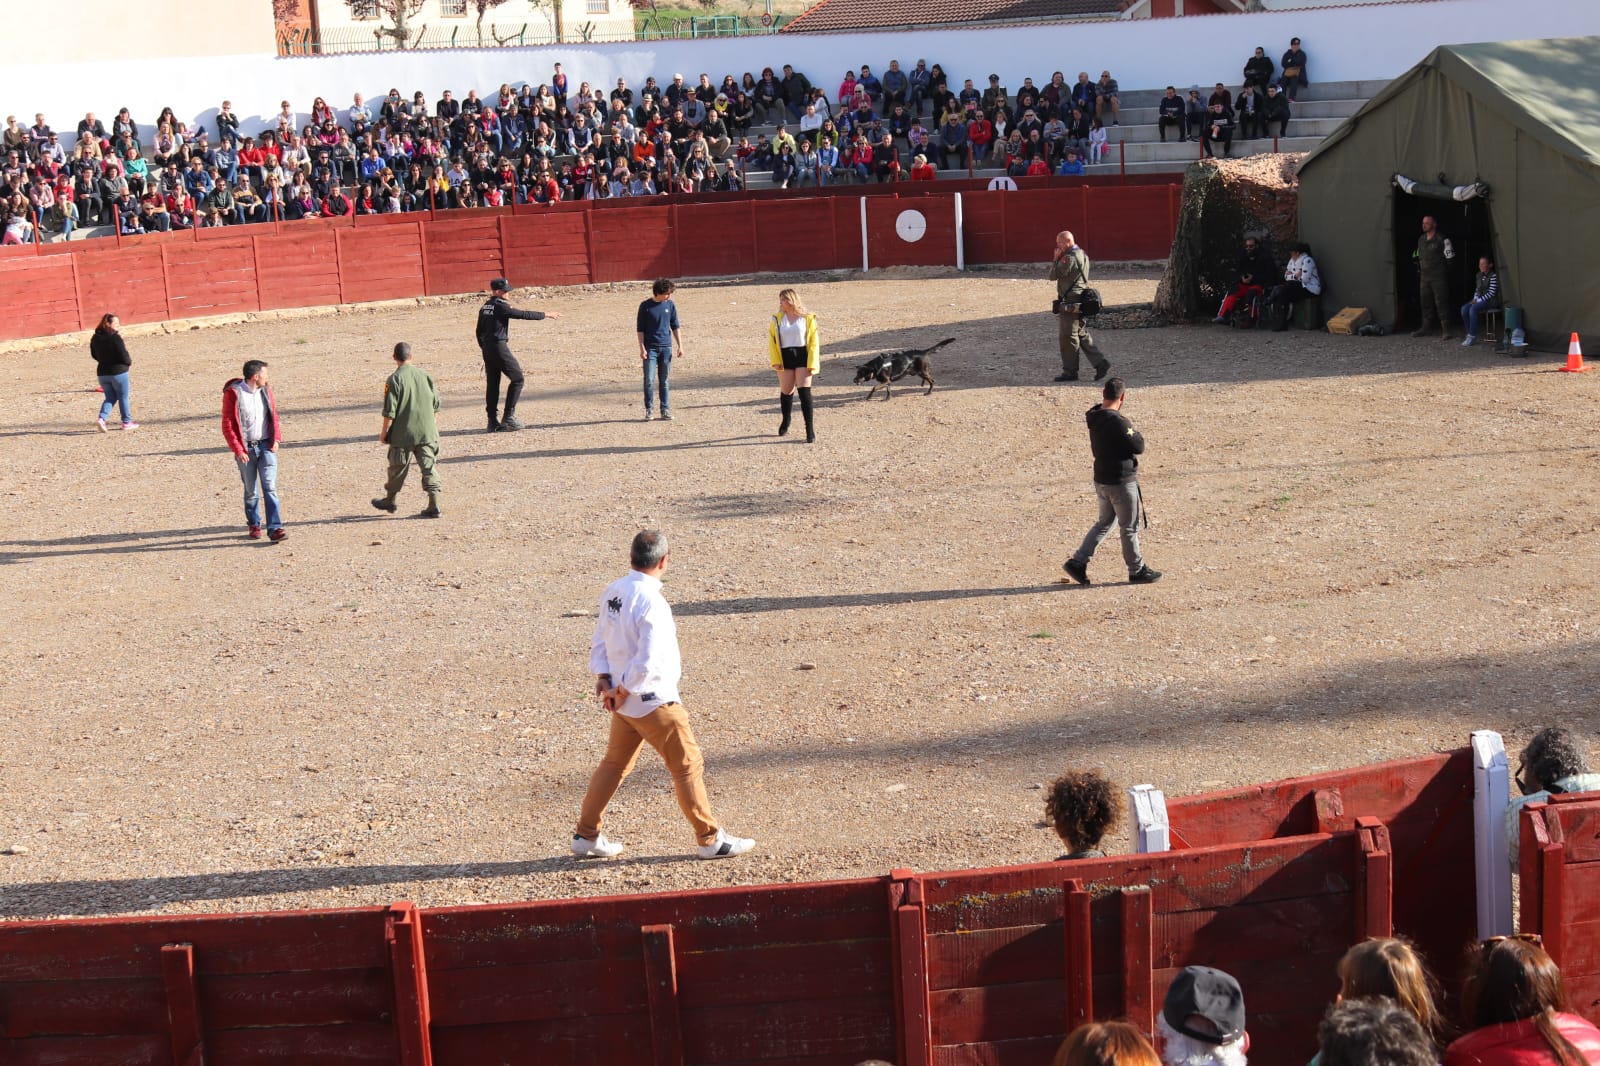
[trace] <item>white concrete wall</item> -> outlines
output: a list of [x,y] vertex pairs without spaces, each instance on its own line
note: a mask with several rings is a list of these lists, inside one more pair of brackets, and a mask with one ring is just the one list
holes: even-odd
[[1415,3],[1055,26],[836,35],[775,35],[760,37],[294,58],[260,54],[161,60],[112,59],[92,64],[6,65],[0,69],[0,109],[24,117],[42,109],[53,124],[70,128],[89,109],[107,119],[125,105],[145,124],[168,104],[186,121],[210,124],[217,104],[226,96],[249,128],[263,124],[285,97],[306,110],[316,95],[345,106],[354,90],[379,99],[394,85],[407,97],[419,88],[433,101],[444,87],[486,95],[503,82],[543,81],[560,60],[572,80],[611,85],[619,75],[637,87],[651,73],[664,83],[674,73],[723,75],[790,63],[832,92],[845,67],[867,62],[880,72],[893,57],[907,66],[920,57],[943,64],[955,84],[967,76],[982,86],[993,71],[1014,91],[1025,73],[1044,81],[1053,70],[1111,70],[1125,89],[1237,81],[1244,60],[1258,43],[1278,56],[1292,35],[1304,39],[1312,81],[1386,80],[1402,73],[1438,44],[1600,34],[1600,3],[1595,0],[1420,0]]
[[[56,70],[128,55],[185,57],[234,55],[243,52],[271,53],[275,48],[275,30],[270,0],[228,0],[225,13],[184,0],[68,0],[64,3],[33,4],[22,0],[4,0],[0,7],[5,26],[7,67],[35,55],[48,58],[51,66],[39,69]],[[14,83],[9,69],[0,76],[7,113],[33,112],[51,107],[49,93],[26,107],[8,90]],[[106,84],[89,73],[90,86]]]

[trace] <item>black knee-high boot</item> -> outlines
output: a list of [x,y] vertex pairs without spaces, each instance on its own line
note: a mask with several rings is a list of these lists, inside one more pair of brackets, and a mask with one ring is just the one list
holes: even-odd
[[808,387],[799,387],[798,391],[803,418],[806,429],[806,443],[814,443],[815,437],[813,419],[813,406],[812,389]]
[[778,430],[778,436],[786,435],[790,427],[793,403],[793,393],[780,393],[781,419]]

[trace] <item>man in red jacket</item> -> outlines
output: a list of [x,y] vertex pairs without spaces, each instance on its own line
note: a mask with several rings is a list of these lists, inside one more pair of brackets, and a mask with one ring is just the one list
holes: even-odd
[[281,428],[268,378],[266,361],[251,359],[242,366],[242,377],[229,380],[223,390],[222,421],[223,436],[237,462],[244,487],[244,505],[250,539],[261,539],[263,531],[259,505],[262,494],[266,499],[266,532],[272,542],[281,542],[287,535],[282,525],[276,482],[278,446],[281,440]]

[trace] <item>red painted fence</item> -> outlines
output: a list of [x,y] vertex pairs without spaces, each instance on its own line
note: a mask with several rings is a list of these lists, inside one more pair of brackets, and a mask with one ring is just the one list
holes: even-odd
[[[1336,990],[1335,961],[1351,943],[1392,930],[1411,934],[1445,970],[1474,933],[1470,764],[1464,751],[1174,801],[1169,808],[1177,851],[926,875],[900,870],[877,879],[416,911],[408,903],[385,909],[250,915],[0,924],[0,1062],[31,1066],[77,1064],[255,1066],[267,1063],[467,1064],[845,1066],[876,1056],[908,1066],[1041,1066],[1069,1029],[1087,1019],[1125,1016],[1148,1029],[1172,975],[1187,963],[1215,964],[1241,978],[1249,1005],[1254,1064],[1291,1066],[1310,1057],[1317,1017]],[[1600,925],[1591,906],[1600,872],[1600,798],[1529,807],[1524,830],[1523,927],[1542,928],[1565,968],[1580,1011],[1600,1017]]]
[[[862,263],[861,204],[866,203],[869,265],[956,265],[955,182],[924,190],[908,183],[824,196],[691,197],[679,202],[609,201],[446,212],[434,218],[421,213],[288,222],[0,249],[0,342],[88,329],[108,310],[135,324],[220,314],[479,291],[500,274],[522,287],[857,267]],[[1052,255],[1054,232],[1069,227],[1098,260],[1165,258],[1176,226],[1178,185],[1135,184],[1026,187],[1013,192],[962,191],[967,262],[975,263],[1045,261]],[[907,209],[922,214],[927,231],[919,241],[897,235],[896,220]]]
[[1520,930],[1542,934],[1544,945],[1560,968],[1573,1009],[1600,1024],[1600,794],[1553,795],[1547,803],[1526,805],[1521,814],[1520,845]]

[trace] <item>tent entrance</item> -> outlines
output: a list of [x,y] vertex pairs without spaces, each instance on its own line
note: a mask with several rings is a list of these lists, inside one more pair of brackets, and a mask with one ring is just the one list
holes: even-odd
[[[1495,259],[1495,243],[1489,202],[1484,197],[1461,202],[1408,195],[1398,189],[1392,189],[1396,308],[1392,328],[1395,332],[1413,330],[1420,325],[1419,289],[1420,274],[1414,257],[1424,215],[1432,215],[1444,235],[1452,241],[1456,255],[1450,266],[1450,291],[1452,308],[1457,308],[1468,299],[1474,285],[1479,257],[1487,255]],[[1452,331],[1459,331],[1459,324],[1453,316],[1448,324]]]

